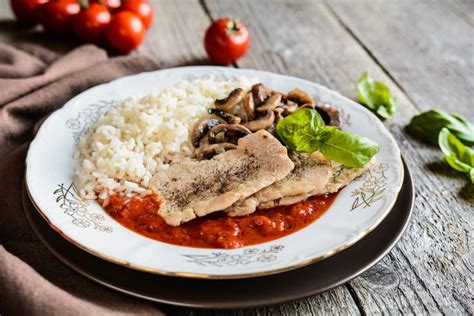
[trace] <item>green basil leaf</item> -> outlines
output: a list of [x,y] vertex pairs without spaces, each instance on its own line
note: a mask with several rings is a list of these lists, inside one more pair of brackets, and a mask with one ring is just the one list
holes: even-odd
[[279,121],[276,129],[281,141],[293,151],[300,152],[311,153],[319,149],[324,156],[329,160],[335,161],[349,167],[363,167],[379,150],[379,146],[374,142],[367,138],[345,131],[340,131],[335,127],[329,126],[325,126],[324,122],[320,115],[316,111],[309,109],[301,109]]
[[470,172],[470,171],[472,168],[468,165],[461,162],[457,157],[453,156],[445,156],[445,159],[452,168],[458,171],[463,172]]
[[389,87],[382,82],[378,81],[374,81],[368,74],[368,72],[364,72],[360,77],[357,83],[357,88],[359,100],[361,103],[374,112],[380,117],[384,119],[391,117],[396,110],[396,105],[397,101],[395,96],[392,96]]
[[422,113],[412,118],[408,127],[411,132],[420,135],[434,143],[437,143],[439,134],[442,128],[446,128],[460,140],[466,144],[470,145],[474,145],[474,126],[464,118],[455,114],[448,113],[440,110],[433,109]]
[[315,151],[320,147],[319,134],[320,130],[325,126],[324,122],[318,112],[310,109],[301,109],[279,121],[276,128],[277,134],[286,146],[287,145],[291,150],[297,152],[303,152],[310,153]]
[[446,128],[443,128],[439,134],[438,143],[440,148],[445,156],[445,159],[452,168],[459,171],[469,173],[471,180],[474,184],[473,178],[474,172],[474,149],[471,148],[465,145],[452,133]]
[[349,167],[358,168],[363,166],[370,161],[373,156],[380,151],[379,146],[371,140],[365,137],[345,131],[339,130],[333,127],[327,127],[322,132],[320,151],[326,158],[340,163],[345,166]]

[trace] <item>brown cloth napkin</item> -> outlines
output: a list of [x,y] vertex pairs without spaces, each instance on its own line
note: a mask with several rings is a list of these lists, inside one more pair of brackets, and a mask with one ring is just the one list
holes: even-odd
[[156,305],[120,294],[89,281],[66,267],[45,248],[31,230],[23,212],[21,198],[21,189],[24,172],[24,163],[29,141],[33,138],[36,125],[49,114],[63,105],[68,99],[92,86],[109,81],[122,76],[157,69],[156,64],[147,58],[134,56],[109,58],[104,50],[92,45],[81,46],[62,56],[38,46],[26,45],[15,47],[0,43],[0,315],[56,315],[72,314],[76,315],[119,314],[161,314]]

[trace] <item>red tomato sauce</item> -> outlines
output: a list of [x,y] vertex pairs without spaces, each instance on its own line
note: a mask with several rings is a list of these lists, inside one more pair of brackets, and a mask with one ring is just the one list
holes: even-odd
[[323,215],[333,202],[337,194],[329,194],[310,198],[302,202],[288,206],[281,206],[270,209],[260,210],[248,215],[240,217],[230,217],[220,211],[188,222],[176,227],[169,225],[156,213],[160,205],[159,198],[155,195],[127,199],[114,195],[109,198],[109,202],[105,209],[107,213],[124,226],[137,233],[153,239],[172,244],[183,246],[205,248],[224,248],[229,249],[262,243],[286,236],[307,226]]

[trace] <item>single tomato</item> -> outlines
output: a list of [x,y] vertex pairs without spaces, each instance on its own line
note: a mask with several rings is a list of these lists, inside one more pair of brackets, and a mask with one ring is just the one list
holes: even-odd
[[113,49],[121,53],[127,53],[138,47],[143,40],[145,32],[145,28],[143,23],[137,15],[129,11],[121,11],[112,17],[112,19],[106,30],[106,37],[108,45]]
[[61,35],[66,34],[72,31],[72,24],[73,16],[79,13],[81,9],[79,3],[74,0],[56,0],[54,1],[50,1],[45,4],[41,7],[40,14],[40,23],[44,26],[45,30],[49,32],[54,34]]
[[98,3],[91,3],[87,9],[83,9],[74,17],[73,22],[73,29],[76,36],[81,40],[85,42],[97,43],[101,41],[106,28],[110,21],[111,17],[109,10],[104,6]]
[[10,0],[11,7],[18,21],[27,24],[33,25],[38,23],[38,11],[42,5],[46,3],[49,0]]
[[205,33],[204,41],[205,49],[211,60],[219,64],[225,65],[234,62],[245,54],[248,49],[250,41],[250,36],[248,30],[244,24],[244,23],[238,20],[230,18],[223,18],[212,23]]
[[126,0],[122,5],[119,10],[129,11],[133,12],[138,15],[147,29],[150,27],[153,21],[153,12],[152,8],[150,4],[147,0]]

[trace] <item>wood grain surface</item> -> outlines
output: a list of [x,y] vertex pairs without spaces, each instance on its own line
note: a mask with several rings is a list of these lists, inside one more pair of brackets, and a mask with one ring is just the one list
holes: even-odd
[[[371,76],[388,84],[398,99],[398,112],[385,123],[397,140],[415,180],[416,197],[414,215],[407,231],[395,248],[379,263],[361,276],[347,284],[322,294],[291,303],[242,311],[209,311],[160,306],[167,313],[181,315],[209,315],[382,314],[474,314],[474,252],[473,248],[474,188],[465,176],[450,169],[437,148],[421,143],[406,133],[405,127],[413,115],[432,107],[440,108],[461,114],[474,121],[474,2],[469,0],[448,0],[398,1],[368,0],[294,1],[248,0],[242,1],[220,0],[203,0],[152,1],[155,8],[155,22],[144,43],[136,53],[149,56],[165,67],[210,63],[206,58],[202,43],[204,31],[212,19],[224,16],[238,17],[247,22],[253,40],[248,55],[237,63],[237,67],[261,69],[295,76],[315,81],[356,100],[355,83],[361,72],[368,70]],[[0,1],[0,41],[12,42],[27,41],[39,43],[59,51],[68,51],[75,42],[60,43],[42,34],[21,29],[12,23],[7,1]]]
[[[474,57],[474,29],[472,24],[460,18],[457,14],[474,10],[472,0],[470,9],[454,6],[451,2],[443,0],[435,1],[420,1],[402,0],[394,1],[372,0],[362,0],[355,6],[348,1],[329,1],[330,6],[343,24],[393,79],[416,105],[420,109],[439,107],[461,114],[474,121],[473,99]],[[373,31],[376,24],[378,31]]]

